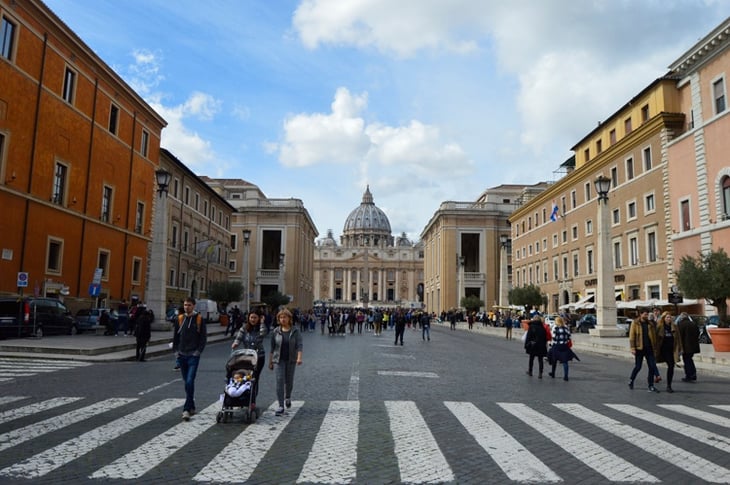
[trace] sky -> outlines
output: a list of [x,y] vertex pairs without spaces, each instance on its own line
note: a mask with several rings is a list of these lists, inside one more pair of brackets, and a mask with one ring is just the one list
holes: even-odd
[[474,201],[485,189],[503,184],[532,184],[560,179],[559,166],[572,155],[571,147],[653,81],[667,73],[668,66],[730,15],[729,0],[218,0],[44,0],[51,9],[169,123],[162,133],[162,144],[199,176],[243,179],[258,186],[268,198],[301,198],[322,239],[331,228],[337,240],[349,213],[358,207],[368,184],[376,205],[387,214],[395,237],[403,232],[415,243],[442,201]]

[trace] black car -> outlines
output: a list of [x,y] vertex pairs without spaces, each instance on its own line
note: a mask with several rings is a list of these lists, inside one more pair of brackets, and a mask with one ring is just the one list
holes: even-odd
[[78,333],[80,333],[86,330],[91,330],[100,324],[100,317],[103,311],[106,311],[110,319],[109,324],[112,329],[118,328],[118,314],[116,310],[109,308],[82,308],[76,312],[75,320]]
[[24,337],[34,335],[39,336],[55,334],[64,334],[71,335],[77,333],[77,327],[71,313],[61,301],[53,298],[0,298],[0,336],[4,338],[13,337]]

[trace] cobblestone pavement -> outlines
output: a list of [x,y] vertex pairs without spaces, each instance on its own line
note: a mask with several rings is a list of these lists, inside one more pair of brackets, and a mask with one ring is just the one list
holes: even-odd
[[[216,423],[231,340],[211,343],[203,354],[196,382],[197,413],[188,423],[180,420],[184,392],[179,373],[172,371],[173,357],[167,354],[142,363],[128,362],[48,364],[31,371],[32,361],[4,370],[7,380],[0,382],[0,483],[272,483],[607,483],[616,481],[636,483],[730,483],[730,382],[726,377],[700,373],[697,383],[683,383],[678,368],[673,393],[646,393],[646,368],[640,373],[633,391],[626,384],[632,362],[578,351],[581,361],[570,363],[570,381],[563,381],[561,367],[556,378],[525,375],[527,360],[519,339],[509,340],[483,332],[452,331],[437,324],[432,326],[431,341],[423,341],[419,331],[406,330],[404,345],[394,345],[392,330],[377,338],[370,333],[331,337],[317,332],[304,335],[304,364],[297,368],[291,407],[284,416],[277,417],[273,372],[264,369],[258,402],[263,412],[257,421],[247,425],[238,411],[229,422]],[[662,364],[660,390],[665,390],[666,366]]]

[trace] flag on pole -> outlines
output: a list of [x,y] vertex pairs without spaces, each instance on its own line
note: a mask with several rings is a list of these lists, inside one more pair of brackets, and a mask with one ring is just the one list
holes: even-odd
[[557,221],[557,220],[559,216],[559,210],[558,206],[555,201],[554,199],[552,202],[552,209],[550,217],[550,220],[553,222]]

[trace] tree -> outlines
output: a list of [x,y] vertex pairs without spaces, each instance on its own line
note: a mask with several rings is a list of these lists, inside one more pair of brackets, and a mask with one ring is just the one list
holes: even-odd
[[511,289],[508,294],[508,299],[510,304],[524,306],[528,311],[530,307],[539,307],[545,304],[546,300],[546,296],[542,294],[539,287],[531,284],[531,285],[520,287],[516,287]]
[[275,311],[280,307],[285,306],[290,302],[290,298],[278,291],[275,291],[262,296],[262,302],[266,304]]
[[712,306],[716,307],[720,320],[719,326],[728,327],[727,300],[730,296],[730,259],[721,247],[719,250],[706,253],[699,253],[696,257],[686,256],[682,257],[677,273],[677,283],[684,295],[690,298],[705,298]]
[[209,283],[207,295],[209,298],[217,302],[219,306],[225,309],[230,302],[240,301],[242,299],[243,291],[243,286],[241,282],[237,281],[218,281]]
[[462,307],[466,308],[467,311],[478,311],[484,304],[483,300],[479,299],[476,295],[466,296],[461,298],[461,303],[460,301]]

